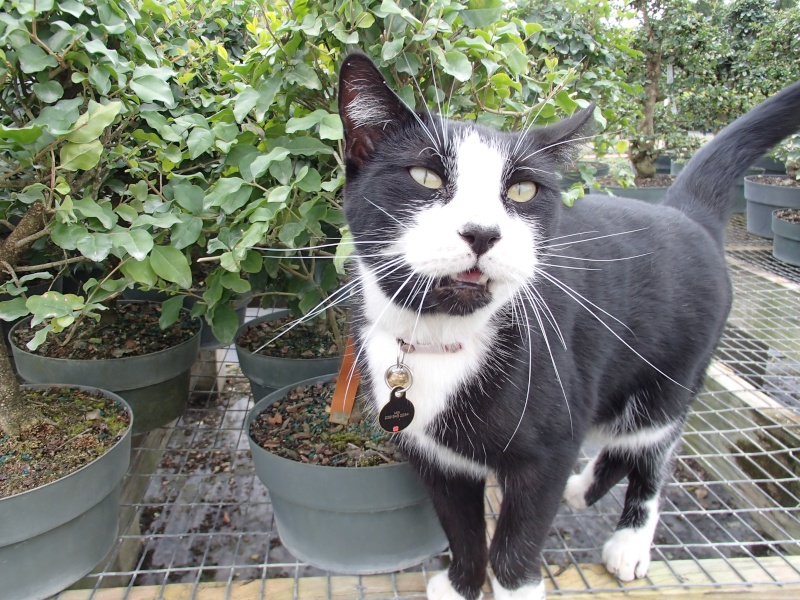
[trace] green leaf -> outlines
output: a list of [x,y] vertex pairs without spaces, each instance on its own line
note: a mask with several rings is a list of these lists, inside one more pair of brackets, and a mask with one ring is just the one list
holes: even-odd
[[344,138],[343,129],[343,124],[338,114],[329,114],[321,119],[319,133],[321,139],[339,140]]
[[469,80],[472,75],[472,67],[470,62],[466,55],[458,51],[453,50],[445,53],[443,61],[441,61],[443,70],[454,77],[459,81],[464,82]]
[[72,131],[65,137],[68,141],[79,144],[85,144],[98,139],[103,132],[114,120],[122,108],[122,103],[118,101],[114,101],[110,102],[106,105],[100,105],[91,100],[87,112],[81,115],[73,126]]
[[189,135],[186,142],[189,153],[189,157],[193,160],[204,153],[212,147],[215,141],[216,137],[211,130],[199,127],[195,127]]
[[150,256],[150,265],[154,272],[161,278],[168,282],[177,283],[180,287],[188,289],[192,284],[192,276],[189,263],[185,255],[179,250],[171,246],[155,246],[152,250]]
[[305,167],[305,171],[295,182],[295,186],[304,191],[309,192],[317,192],[321,190],[321,177],[319,173],[316,169]]
[[84,218],[97,218],[105,229],[111,229],[115,223],[113,216],[114,215],[107,212],[91,198],[85,198],[73,201],[73,208],[79,211]]
[[11,300],[0,302],[0,320],[7,321],[12,321],[27,316],[30,312],[26,305],[26,299],[22,297],[18,297]]
[[174,324],[178,320],[184,301],[184,296],[180,295],[176,295],[162,302],[161,307],[161,314],[159,320],[159,326],[162,330]]
[[60,167],[64,170],[68,171],[87,170],[91,169],[97,165],[103,152],[103,147],[98,139],[89,143],[81,144],[65,143],[60,150]]
[[27,299],[26,304],[27,308],[35,315],[32,321],[32,325],[37,325],[48,318],[60,317],[72,315],[73,311],[80,310],[85,306],[82,298],[73,294],[62,294],[58,292],[49,291],[39,296],[33,296]]
[[183,249],[192,245],[198,240],[202,232],[203,222],[199,217],[190,217],[173,226],[171,233],[171,244],[176,248]]
[[249,86],[237,95],[234,101],[233,113],[237,123],[241,123],[253,108],[255,108],[259,100],[260,95],[258,91]]
[[322,89],[322,86],[316,73],[312,67],[305,63],[298,63],[291,69],[286,71],[285,78],[289,82],[294,83],[304,88],[316,90]]
[[71,223],[56,223],[51,232],[51,239],[56,245],[66,250],[73,250],[77,249],[77,242],[88,234],[88,229],[82,225]]
[[348,258],[353,254],[355,246],[353,242],[354,238],[349,228],[344,228],[342,232],[342,237],[336,248],[335,257],[333,263],[337,272],[341,275],[345,275],[345,264]]
[[288,186],[278,186],[271,190],[268,196],[268,202],[273,203],[285,203],[288,197],[291,190]]
[[312,137],[305,136],[292,139],[286,138],[280,140],[280,145],[284,147],[294,155],[309,156],[319,154],[333,154],[333,149],[319,140]]
[[29,350],[34,351],[40,346],[44,343],[49,332],[53,331],[53,326],[49,324],[44,327],[38,330],[34,336],[26,345]]
[[245,256],[244,260],[241,263],[241,269],[248,273],[259,273],[263,265],[263,260],[261,254],[255,250],[249,250]]
[[17,54],[21,71],[27,74],[36,73],[46,69],[56,67],[58,64],[55,58],[47,53],[39,46],[33,43],[29,43],[18,50]]
[[202,213],[204,206],[205,191],[199,186],[186,183],[177,184],[173,189],[173,196],[178,205],[189,213],[195,215]]
[[31,86],[36,96],[43,102],[50,104],[56,102],[63,96],[64,90],[60,83],[54,80],[43,83],[36,83]]
[[384,44],[382,49],[381,58],[385,61],[389,61],[397,57],[401,53],[405,43],[405,37],[400,37]]
[[210,191],[205,195],[204,206],[209,207],[222,205],[227,199],[229,195],[238,191],[245,182],[240,177],[227,177],[219,179]]
[[281,242],[290,247],[294,246],[294,240],[299,234],[305,230],[304,224],[297,222],[288,222],[282,226],[278,235]]
[[554,102],[568,114],[570,115],[578,108],[578,104],[571,98],[566,90],[563,90],[554,96]]
[[148,287],[154,287],[158,281],[158,277],[151,267],[149,257],[141,261],[131,260],[122,264],[120,268],[125,276],[135,281]]
[[[267,154],[255,157],[250,164],[249,169],[250,181],[254,181],[263,175],[271,164],[276,161],[282,161],[289,155],[289,151],[282,147],[277,147]],[[244,171],[242,174],[245,175]]]
[[224,287],[233,291],[239,294],[242,294],[250,291],[251,289],[250,283],[246,280],[242,279],[238,271],[234,272],[225,272],[221,277],[221,282]]
[[0,125],[0,139],[10,140],[25,145],[30,144],[37,140],[41,135],[43,130],[41,126],[37,125],[33,125],[22,128],[7,128]]
[[502,0],[470,0],[467,4],[467,9],[459,13],[461,18],[468,27],[475,28],[483,28],[491,25],[500,20],[503,11]]
[[172,70],[166,67],[156,68],[140,65],[135,68],[133,72],[130,84],[131,89],[138,95],[142,102],[161,102],[170,108],[175,106],[175,101],[173,93],[168,81],[175,74]]
[[286,133],[293,133],[297,131],[303,131],[311,129],[319,123],[328,113],[325,110],[319,109],[311,113],[302,117],[296,117],[290,118],[286,124],[285,129]]
[[213,317],[211,320],[211,325],[214,336],[223,344],[228,344],[232,342],[239,327],[238,315],[232,307],[226,304],[216,305],[213,311]]
[[86,257],[96,262],[100,262],[106,259],[113,246],[111,236],[107,234],[97,233],[89,233],[77,242],[77,249]]
[[110,234],[115,247],[120,247],[127,251],[128,254],[138,261],[143,261],[154,245],[153,238],[147,231],[140,229],[131,229],[133,230]]

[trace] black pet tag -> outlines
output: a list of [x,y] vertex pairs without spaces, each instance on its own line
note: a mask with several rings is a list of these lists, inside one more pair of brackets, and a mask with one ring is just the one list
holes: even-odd
[[380,410],[378,421],[381,428],[388,432],[393,433],[401,431],[409,426],[413,419],[415,411],[413,405],[406,397],[405,390],[401,387],[394,387],[391,392],[390,401]]

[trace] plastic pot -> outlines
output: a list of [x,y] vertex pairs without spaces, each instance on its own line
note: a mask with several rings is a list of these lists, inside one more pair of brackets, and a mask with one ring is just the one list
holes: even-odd
[[[260,447],[248,436],[257,475],[269,491],[275,519],[283,545],[297,558],[328,571],[347,574],[369,574],[390,572],[413,566],[442,551],[448,545],[427,492],[410,465],[406,463],[354,468],[314,465],[290,460],[273,454]],[[287,386],[261,399],[250,412],[247,421],[248,435],[252,421],[271,404],[283,398],[292,386]],[[305,385],[330,381],[334,375],[326,375],[295,384]]]
[[782,261],[795,266],[800,266],[800,222],[792,222],[782,218],[777,215],[786,209],[780,209],[773,212],[772,216],[773,246],[773,256]]
[[[783,208],[800,209],[800,188],[775,185],[754,181],[752,177],[745,177],[744,192],[747,202],[747,231],[756,235],[766,238],[773,238],[772,223],[772,214],[776,209]],[[786,176],[769,176],[768,179],[779,179]]]
[[117,393],[130,405],[136,418],[133,434],[143,433],[167,424],[182,415],[188,402],[191,368],[197,358],[202,327],[189,339],[173,347],[146,355],[96,360],[80,360],[44,357],[37,355],[17,346],[13,341],[13,335],[17,328],[29,326],[29,318],[16,324],[11,330],[12,350],[19,374],[29,383],[59,383],[81,385],[90,385]]
[[254,398],[259,399],[279,389],[300,381],[338,371],[341,361],[341,357],[311,359],[275,357],[256,354],[239,345],[238,340],[240,336],[248,327],[261,322],[278,320],[289,315],[291,311],[285,310],[279,310],[264,316],[251,320],[240,327],[236,335],[236,350],[241,370],[250,382]]
[[[130,458],[132,426],[116,445],[84,467],[54,482],[26,492],[0,499],[0,594],[3,598],[32,600],[46,598],[64,589],[87,574],[102,560],[116,540],[118,527],[120,484],[127,470]],[[108,397],[122,404],[130,414],[131,408],[118,395],[100,389]],[[86,386],[69,386],[91,391],[98,389]],[[39,388],[52,386],[29,385],[22,387]]]

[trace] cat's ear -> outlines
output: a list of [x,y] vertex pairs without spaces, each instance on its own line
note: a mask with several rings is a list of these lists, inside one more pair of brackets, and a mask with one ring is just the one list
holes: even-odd
[[340,70],[339,83],[339,113],[344,126],[346,163],[359,167],[367,160],[378,142],[385,137],[390,129],[414,117],[413,114],[390,88],[372,61],[363,53],[351,53],[344,60]]
[[528,134],[534,137],[534,146],[543,154],[548,154],[554,157],[557,162],[562,163],[570,162],[591,132],[594,126],[593,114],[596,104],[592,102],[588,107],[575,113],[571,116],[552,125],[533,130]]

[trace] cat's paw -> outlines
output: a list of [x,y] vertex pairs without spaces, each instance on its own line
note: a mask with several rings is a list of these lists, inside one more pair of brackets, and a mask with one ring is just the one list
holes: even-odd
[[495,600],[545,600],[545,585],[543,579],[535,584],[524,585],[514,590],[505,589],[495,578],[491,578],[491,584]]
[[588,507],[585,497],[593,481],[593,473],[585,471],[579,474],[574,474],[569,477],[564,492],[563,497],[568,506],[575,510],[583,510]]
[[650,548],[652,541],[652,535],[645,531],[628,528],[616,531],[603,547],[603,559],[608,571],[623,581],[630,581],[646,576],[650,563]]
[[[467,600],[459,592],[455,590],[450,581],[447,571],[443,571],[431,578],[428,582],[426,591],[428,600]],[[476,600],[480,600],[483,596],[482,591]]]

